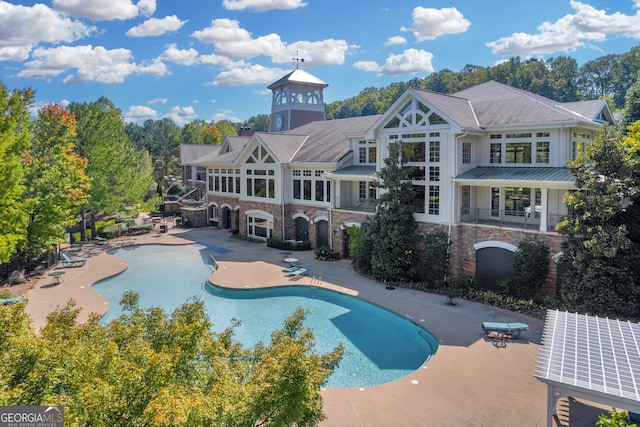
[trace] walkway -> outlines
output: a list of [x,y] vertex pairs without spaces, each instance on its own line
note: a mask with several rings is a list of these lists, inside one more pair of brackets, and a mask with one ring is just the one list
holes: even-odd
[[[400,288],[390,290],[355,273],[347,260],[328,262],[315,261],[312,251],[295,252],[303,265],[310,266],[310,276],[321,277],[323,286],[346,291],[363,299],[386,307],[422,325],[438,338],[440,346],[436,355],[413,374],[387,384],[364,388],[330,388],[322,390],[327,418],[320,427],[364,426],[369,427],[403,427],[470,425],[477,426],[546,426],[547,387],[533,377],[543,325],[541,320],[460,299],[455,306],[445,305],[445,296]],[[311,277],[292,279],[284,277],[281,251],[259,244],[231,238],[227,231],[208,228],[190,230],[170,229],[168,233],[147,235],[110,241],[107,245],[77,245],[66,250],[71,257],[86,257],[89,261],[81,268],[65,268],[64,283],[49,288],[51,278],[46,276],[29,292],[27,308],[37,330],[45,325],[47,314],[73,297],[82,309],[80,321],[92,312],[103,314],[108,308],[106,300],[90,288],[92,283],[126,269],[127,265],[123,259],[106,254],[105,250],[117,246],[152,243],[171,244],[190,244],[194,242],[208,242],[233,250],[216,256],[220,267],[209,279],[218,285],[241,288],[289,284],[310,284]],[[503,349],[496,349],[482,333],[481,321],[525,321],[531,328]],[[560,413],[564,424],[570,420],[572,426],[594,425],[602,409],[575,401],[563,401]]]

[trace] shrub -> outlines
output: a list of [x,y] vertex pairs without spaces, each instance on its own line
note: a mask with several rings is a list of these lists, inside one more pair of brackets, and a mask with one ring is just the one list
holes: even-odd
[[509,288],[510,294],[517,298],[526,299],[533,298],[534,294],[538,291],[544,283],[549,270],[550,258],[550,250],[544,243],[534,240],[520,242],[518,249],[514,256],[514,278],[509,284]]
[[311,242],[307,241],[306,242],[300,241],[294,241],[296,242],[281,240],[282,239],[269,238],[267,241],[267,246],[270,247],[283,250],[311,250]]
[[339,254],[332,249],[328,247],[319,247],[315,249],[314,254],[316,259],[323,261],[330,261],[339,259]]
[[176,195],[180,194],[180,193],[184,192],[184,187],[181,182],[176,181],[171,184],[167,190],[166,194],[169,196]]
[[360,247],[363,240],[363,233],[361,228],[357,226],[344,226],[345,231],[349,238],[349,254],[352,258],[356,259],[358,256]]
[[446,233],[438,231],[424,235],[417,243],[417,250],[419,259],[419,263],[415,276],[429,288],[439,288],[443,284],[448,271],[448,237]]

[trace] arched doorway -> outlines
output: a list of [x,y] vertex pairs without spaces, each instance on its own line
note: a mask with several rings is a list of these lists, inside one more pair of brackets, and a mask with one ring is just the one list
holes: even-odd
[[217,205],[213,204],[210,204],[208,208],[208,219],[209,225],[217,227],[219,226],[219,210]]
[[499,281],[505,279],[509,279],[514,277],[514,255],[517,247],[507,243],[496,241],[480,242],[474,246],[476,250],[476,278],[481,288],[492,290],[497,290]]
[[232,227],[232,213],[230,208],[226,206],[223,210],[224,224],[224,228],[229,231]]
[[308,229],[309,224],[307,219],[303,217],[296,217],[295,220],[295,241],[303,241],[305,242],[309,240],[309,227]]
[[316,222],[317,247],[329,247],[329,243],[328,222],[325,220],[321,220]]

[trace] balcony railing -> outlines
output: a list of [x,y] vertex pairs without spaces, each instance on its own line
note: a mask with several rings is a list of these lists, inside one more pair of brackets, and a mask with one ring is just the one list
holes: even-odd
[[336,197],[336,204],[335,208],[338,209],[357,211],[364,212],[375,212],[375,199],[348,198],[342,197]]
[[[491,209],[471,208],[471,209],[461,209],[461,222],[479,224],[500,226],[535,230],[539,230],[540,226],[540,212],[530,213],[523,211],[522,212]],[[555,231],[555,226],[566,217],[566,215],[552,214],[547,214],[547,231]]]

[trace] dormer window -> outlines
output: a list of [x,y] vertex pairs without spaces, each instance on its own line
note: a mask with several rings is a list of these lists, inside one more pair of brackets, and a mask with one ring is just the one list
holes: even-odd
[[358,141],[358,159],[359,164],[376,164],[376,141]]

